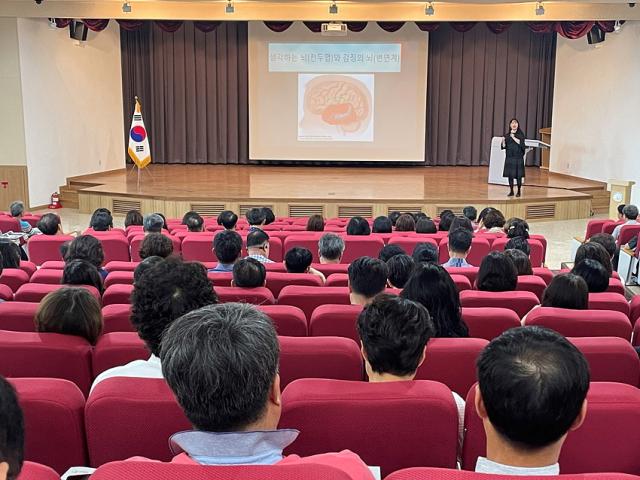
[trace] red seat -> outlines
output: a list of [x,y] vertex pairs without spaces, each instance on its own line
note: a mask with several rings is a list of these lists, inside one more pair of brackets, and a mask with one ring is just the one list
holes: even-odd
[[349,338],[359,343],[360,341],[356,326],[357,319],[362,311],[363,307],[359,305],[336,305],[327,304],[319,306],[312,312],[309,323],[309,336],[332,336]]
[[618,247],[625,245],[633,238],[637,237],[640,232],[640,225],[636,224],[637,225],[624,225],[621,229],[618,237],[616,243]]
[[482,338],[490,341],[504,332],[509,329],[521,326],[520,318],[512,309],[488,307],[480,308],[472,308],[466,307],[462,309],[462,318],[469,330],[469,336],[476,338]]
[[537,296],[531,292],[522,291],[491,292],[472,290],[467,290],[460,293],[460,298],[462,307],[489,307],[508,308],[516,312],[520,318],[524,317],[533,307],[539,304]]
[[211,283],[216,287],[230,287],[233,277],[233,272],[208,272],[207,276]]
[[13,292],[17,291],[20,286],[28,282],[30,277],[26,272],[21,269],[17,268],[5,268],[0,275],[0,283],[9,287]]
[[318,247],[319,238],[325,233],[321,232],[313,233],[307,232],[298,234],[288,235],[284,238],[282,251],[286,253],[292,248],[297,247],[307,248],[312,254],[314,263],[319,262]]
[[14,299],[14,294],[12,290],[9,286],[1,284],[0,285],[0,300],[2,300],[6,302],[11,301]]
[[111,304],[105,306],[102,308],[103,322],[104,323],[103,334],[114,332],[130,332],[135,331],[130,321],[131,311],[131,304]]
[[295,273],[267,272],[266,280],[267,284],[266,287],[273,293],[274,297],[277,297],[283,288],[288,285],[316,286],[319,287],[323,286],[323,283],[319,276],[313,274]]
[[348,269],[349,265],[344,263],[334,264],[328,264],[312,263],[311,267],[321,272],[326,278],[333,274],[339,273],[344,274],[348,273]]
[[602,233],[602,229],[605,223],[609,222],[609,220],[597,219],[599,220],[590,220],[587,224],[585,235],[585,241],[589,239],[592,236],[598,233]]
[[533,267],[532,270],[533,270],[533,274],[543,279],[546,285],[549,285],[553,279],[554,275],[552,271],[545,267]]
[[545,288],[546,289],[547,285],[543,279],[535,275],[520,275],[518,277],[516,291],[526,291],[534,293],[541,302]]
[[[15,301],[30,302],[40,302],[46,295],[63,287],[68,287],[67,285],[57,284],[47,284],[29,283],[21,286],[15,294],[14,297]],[[100,294],[96,288],[92,286],[82,285],[74,285],[73,288],[85,288],[100,302]]]
[[213,250],[213,244],[214,234],[210,234],[206,235],[186,236],[182,241],[182,255],[184,260],[192,261],[211,262],[217,262],[217,258]]
[[[592,382],[587,397],[588,406],[585,421],[581,427],[569,433],[561,451],[559,462],[562,473],[587,473],[615,471],[637,475],[640,473],[640,457],[637,453],[637,447],[640,443],[640,390],[629,385],[618,383]],[[474,406],[475,388],[470,390],[467,397],[465,413],[465,426],[467,430],[462,453],[462,465],[464,469],[473,470],[478,456],[484,456],[486,452],[486,440],[483,426]]]
[[624,220],[615,221],[611,220],[607,220],[603,225],[602,228],[602,233],[612,234],[616,227],[625,223]]
[[56,270],[62,270],[65,268],[66,262],[62,260],[50,260],[45,262],[40,266],[41,271],[42,270],[49,270],[47,269]]
[[640,346],[640,322],[636,322],[634,325],[632,336],[632,344],[635,348],[636,347]]
[[134,287],[132,284],[114,284],[105,289],[102,299],[103,306],[114,304],[126,304],[131,303],[131,295],[133,291]]
[[21,232],[21,227],[18,219],[7,215],[0,215],[0,232],[5,233],[10,231],[16,233]]
[[[475,267],[479,267],[483,258],[490,252],[490,243],[486,238],[475,236],[472,241],[471,249],[466,259],[469,264]],[[448,237],[444,237],[440,242],[439,247],[439,261],[441,264],[445,263],[449,260],[448,243]]]
[[431,238],[424,238],[421,236],[401,236],[393,235],[388,242],[388,244],[396,245],[402,248],[407,254],[407,255],[411,256],[416,246],[420,243],[430,243],[437,247],[438,245],[438,240]]
[[345,250],[342,258],[341,263],[350,263],[363,256],[367,256],[377,258],[380,251],[384,246],[383,240],[379,238],[375,238],[368,236],[353,236],[345,235],[343,239],[345,243]]
[[467,276],[455,274],[450,274],[451,277],[456,286],[458,292],[466,290],[472,290],[472,284]]
[[109,272],[120,271],[128,271],[133,272],[139,264],[141,262],[132,262],[126,261],[128,262],[118,261],[107,262],[104,268]]
[[625,294],[625,288],[621,280],[618,278],[611,277],[609,280],[609,285],[606,291],[610,293],[616,293],[624,296]]
[[531,311],[526,319],[526,325],[537,325],[552,329],[565,336],[582,337],[598,337],[607,336],[623,338],[627,340],[631,339],[632,326],[627,316],[620,312],[603,310],[576,310],[548,307],[540,307]]
[[335,273],[328,276],[326,280],[325,286],[330,287],[348,287],[348,283],[349,279],[348,273]]
[[315,379],[304,379],[291,383],[282,394],[283,409],[279,427],[300,429],[300,434],[295,442],[285,450],[285,454],[296,454],[305,456],[348,449],[359,455],[366,464],[380,466],[383,476],[400,469],[415,466],[434,466],[454,468],[456,463],[458,418],[456,406],[450,390],[444,385],[437,382],[420,381],[373,383]]
[[113,261],[123,261],[125,262],[130,261],[130,253],[129,244],[126,238],[123,234],[113,233],[110,235],[94,235],[99,240],[102,245],[104,253],[104,264]]
[[55,470],[45,465],[28,461],[25,461],[17,480],[60,480],[60,475]]
[[[423,467],[424,468],[416,467],[399,471],[387,476],[385,480],[521,480],[522,476],[498,474],[488,474],[448,469],[444,469]],[[613,473],[598,473],[594,474],[585,474],[549,476],[540,476],[534,475],[525,477],[529,480],[629,480],[636,479],[637,477],[625,474]]]
[[640,317],[640,295],[636,295],[631,299],[630,306],[630,318],[631,322],[635,325]]
[[581,338],[568,338],[574,345],[579,348],[588,361],[591,381],[598,382],[612,382],[625,383],[636,387],[640,385],[640,360],[637,353],[628,340],[615,337],[583,337]]
[[349,339],[334,337],[279,337],[280,347],[280,356],[279,371],[281,388],[283,389],[292,381],[303,378],[326,378],[331,379],[361,381],[364,377],[364,367],[359,345]]
[[67,241],[72,241],[74,237],[67,235],[56,235],[52,236],[46,235],[37,235],[30,238],[28,242],[29,259],[37,265],[42,265],[45,261],[54,260],[63,260],[60,251],[60,246]]
[[115,271],[108,274],[104,282],[104,287],[107,288],[112,285],[121,284],[132,285],[134,281],[134,272],[126,271]]
[[472,286],[474,285],[478,274],[479,268],[477,267],[446,267],[447,272],[452,276],[455,275],[462,275],[468,278]]
[[[146,236],[142,234],[140,234],[135,236],[130,239],[130,259],[135,262],[140,262],[141,258],[139,252],[141,245],[145,237]],[[172,242],[173,246],[173,254],[177,255],[181,255],[181,243],[179,239],[163,231],[163,234],[169,238]]]
[[0,331],[0,374],[9,377],[28,377],[59,378],[68,380],[76,384],[84,394],[88,393],[91,381],[91,345],[84,339],[76,336],[47,333]]
[[45,269],[41,269],[35,272],[31,278],[30,283],[47,284],[51,284],[58,285],[61,283],[63,275],[63,270]]
[[277,333],[281,336],[304,337],[308,335],[308,329],[307,320],[303,311],[296,307],[285,305],[260,305],[258,308],[270,318],[275,327]]
[[303,310],[307,319],[310,319],[312,314],[316,307],[326,304],[337,304],[350,305],[349,289],[345,287],[317,287],[295,286],[288,286],[283,288],[278,297],[278,303],[280,304],[296,306]]
[[150,357],[150,353],[136,332],[113,332],[102,335],[97,342],[93,352],[93,376],[96,377],[103,372],[111,368],[124,365],[135,360],[145,360]]
[[35,332],[34,318],[39,306],[39,303],[23,302],[0,302],[0,330],[18,331],[25,332]]
[[169,439],[172,434],[185,430],[190,430],[191,426],[175,399],[173,394],[163,379],[118,377],[107,379],[96,385],[88,399],[85,410],[85,418],[90,465],[98,466],[111,461],[122,460],[137,456],[168,462],[173,456],[169,448]]
[[478,356],[484,347],[488,344],[487,340],[476,338],[432,338],[427,345],[425,360],[416,373],[415,380],[434,380],[445,384],[453,391],[464,397],[471,386],[477,381],[476,362]]
[[24,271],[31,277],[36,270],[37,270],[37,266],[32,262],[28,261],[22,261],[21,259],[20,264],[20,269]]
[[[533,238],[529,238],[528,241],[530,248],[530,259],[532,267],[542,267],[544,262],[544,256],[545,252],[542,243],[538,240]],[[504,237],[495,239],[491,247],[491,251],[503,251],[510,240],[509,238]]]
[[218,301],[221,303],[236,302],[247,303],[257,305],[271,305],[275,304],[275,299],[271,291],[267,287],[249,288],[227,287],[216,287],[215,291],[218,297]]
[[16,390],[25,420],[25,459],[47,465],[57,471],[59,476],[72,466],[87,465],[87,452],[85,444],[84,419],[85,398],[78,388],[71,382],[54,378],[15,378],[10,380]]
[[630,306],[625,297],[617,293],[602,292],[604,293],[589,293],[589,310],[608,310],[621,312],[629,318],[630,314]]

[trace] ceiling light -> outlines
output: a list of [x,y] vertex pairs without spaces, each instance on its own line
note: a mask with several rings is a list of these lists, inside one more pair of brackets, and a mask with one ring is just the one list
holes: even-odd
[[329,7],[329,13],[332,14],[338,14],[338,6],[334,0],[330,6]]
[[431,16],[435,14],[435,10],[432,2],[428,2],[426,5],[425,10],[425,14],[429,16]]
[[543,4],[541,1],[536,3],[536,7],[535,11],[536,15],[540,16],[545,14],[545,9]]
[[129,2],[125,1],[124,3],[123,1],[122,9],[123,13],[131,13],[132,9],[131,5]]
[[233,3],[230,1],[228,1],[226,7],[225,6],[225,11],[227,14],[231,14],[235,11]]

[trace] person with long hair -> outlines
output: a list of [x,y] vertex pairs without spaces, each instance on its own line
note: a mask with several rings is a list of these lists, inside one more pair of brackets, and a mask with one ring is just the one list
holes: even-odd
[[525,136],[517,119],[513,118],[510,122],[508,131],[503,138],[501,148],[506,150],[505,162],[503,172],[503,176],[508,178],[510,189],[509,197],[514,196],[514,180],[517,181],[517,192],[516,197],[521,197],[522,178],[525,178],[525,165],[524,160],[525,148]]

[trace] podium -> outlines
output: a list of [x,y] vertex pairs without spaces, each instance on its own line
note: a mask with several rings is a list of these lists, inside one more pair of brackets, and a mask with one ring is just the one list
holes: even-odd
[[[508,185],[508,179],[502,176],[506,157],[505,155],[506,151],[501,148],[503,136],[498,137],[492,137],[491,146],[488,181],[489,184],[504,185]],[[525,146],[527,147],[525,151],[525,157],[533,148],[549,148],[552,146],[539,140],[533,140],[525,139]]]
[[634,181],[613,180],[609,180],[608,184],[608,188],[611,192],[610,199],[609,218],[613,219],[617,218],[618,212],[617,207],[622,204],[629,204],[631,199],[631,192],[632,188],[635,183]]

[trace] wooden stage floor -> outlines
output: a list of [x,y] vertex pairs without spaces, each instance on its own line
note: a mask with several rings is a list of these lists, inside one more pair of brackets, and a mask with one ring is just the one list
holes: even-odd
[[508,186],[487,185],[488,168],[484,167],[336,167],[203,165],[151,165],[146,172],[142,172],[140,186],[131,168],[71,178],[68,185],[78,190],[81,211],[90,211],[99,202],[116,201],[115,206],[140,203],[141,209],[155,205],[151,210],[159,210],[160,203],[180,204],[179,208],[200,205],[203,212],[211,214],[223,207],[241,211],[252,205],[273,205],[279,215],[304,214],[304,207],[309,206],[308,213],[319,211],[320,206],[324,215],[342,214],[347,215],[357,213],[360,206],[363,213],[382,214],[392,207],[417,207],[429,214],[435,214],[444,207],[460,207],[468,204],[480,206],[493,205],[500,206],[511,205],[513,210],[521,210],[531,204],[559,205],[563,203],[572,203],[573,213],[562,214],[561,218],[580,218],[589,214],[593,197],[606,189],[604,183],[551,173],[537,168],[528,168],[522,198],[507,198]]

